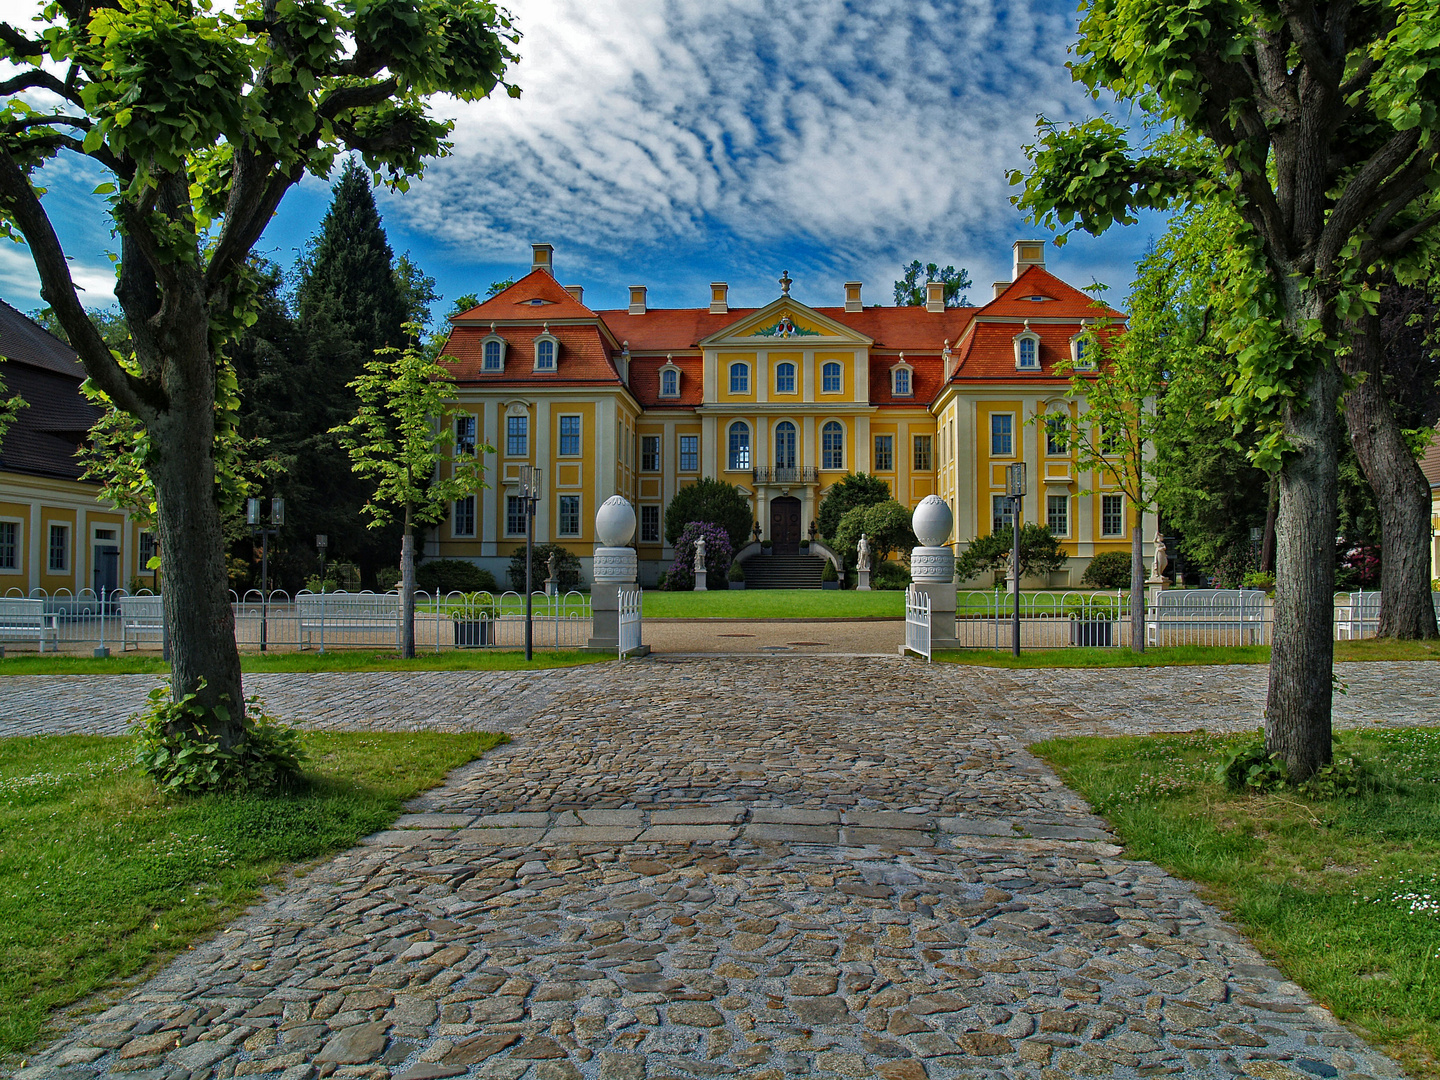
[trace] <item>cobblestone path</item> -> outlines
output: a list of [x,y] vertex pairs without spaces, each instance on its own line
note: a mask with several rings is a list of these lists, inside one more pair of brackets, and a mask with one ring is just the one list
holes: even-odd
[[[42,1054],[21,1076],[201,1080],[211,1076],[434,1078],[465,1075],[522,1080],[748,1077],[1040,1078],[1100,1075],[1292,1078],[1400,1075],[1255,953],[1190,887],[1146,863],[1126,861],[1099,819],[1023,747],[1042,733],[1256,725],[1264,669],[1009,672],[879,660],[790,657],[783,660],[657,660],[521,675],[273,676],[250,681],[280,711],[325,726],[507,727],[515,740],[454,774],[392,828],[299,879]],[[1352,723],[1433,721],[1430,665],[1365,665],[1346,672]],[[52,703],[69,709],[89,686],[106,708],[149,684],[92,678]],[[16,716],[15,680],[4,680],[0,716]],[[30,731],[57,726],[38,717],[7,722]]]

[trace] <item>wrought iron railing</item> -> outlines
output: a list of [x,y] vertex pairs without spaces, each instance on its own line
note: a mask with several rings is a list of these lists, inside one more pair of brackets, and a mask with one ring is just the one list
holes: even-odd
[[801,484],[818,483],[819,471],[817,467],[811,466],[763,466],[752,468],[752,478],[754,483],[778,483]]

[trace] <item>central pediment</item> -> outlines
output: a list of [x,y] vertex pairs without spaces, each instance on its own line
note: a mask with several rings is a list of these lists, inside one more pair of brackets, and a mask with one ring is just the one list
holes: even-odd
[[782,297],[700,341],[701,347],[731,347],[762,348],[774,344],[791,344],[870,347],[874,340],[786,296]]

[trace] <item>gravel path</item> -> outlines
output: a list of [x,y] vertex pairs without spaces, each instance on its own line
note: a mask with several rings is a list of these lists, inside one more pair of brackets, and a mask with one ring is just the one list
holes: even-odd
[[[1100,671],[999,671],[887,659],[786,654],[776,658],[660,658],[541,672],[254,676],[247,683],[283,715],[320,728],[504,728],[515,738],[417,801],[410,816],[295,882],[48,1050],[18,1076],[169,1078],[345,1076],[420,1080],[465,1075],[522,1080],[823,1076],[885,1078],[1133,1076],[1388,1077],[1400,1074],[1272,968],[1188,886],[1150,864],[1126,860],[1099,819],[1024,747],[1045,734],[1256,727],[1265,669],[1236,667]],[[0,681],[0,733],[117,729],[153,680],[139,676]],[[1336,710],[1348,725],[1435,723],[1433,664],[1345,665],[1350,691]]]

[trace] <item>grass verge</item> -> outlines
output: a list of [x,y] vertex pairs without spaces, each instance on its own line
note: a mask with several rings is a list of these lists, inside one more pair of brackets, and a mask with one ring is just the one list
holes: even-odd
[[702,618],[737,619],[781,618],[798,619],[817,618],[904,617],[905,593],[900,591],[873,591],[800,589],[726,590],[702,592],[670,592],[648,589],[643,596],[643,613],[646,618]]
[[[1148,649],[1139,655],[1126,648],[1064,648],[1028,650],[1016,659],[1009,651],[973,649],[937,652],[933,659],[938,662],[1017,669],[1046,668],[1102,668],[1248,664],[1269,664],[1271,653],[1270,646],[1180,646]],[[1371,640],[1335,642],[1335,662],[1397,661],[1440,661],[1440,641]]]
[[[245,673],[280,672],[367,671],[531,670],[578,665],[616,659],[613,653],[535,650],[533,661],[526,662],[522,651],[450,650],[420,654],[408,661],[393,653],[357,649],[325,652],[241,653],[241,667]],[[8,656],[0,660],[0,675],[105,674],[169,674],[169,665],[156,654],[103,657],[39,654]]]
[[442,781],[448,772],[505,740],[502,735],[421,733],[304,733],[310,788],[300,793],[270,796],[215,796],[166,802],[137,767],[130,737],[54,736],[0,739],[0,968],[0,1054],[21,1052],[38,1041],[51,1011],[153,967],[235,916],[290,864],[335,853],[394,820],[406,800]]
[[1032,746],[1110,822],[1125,844],[1127,857],[1154,861],[1174,875],[1201,884],[1206,898],[1226,909],[1283,972],[1403,1064],[1413,1077],[1440,1078],[1440,728],[1345,733],[1336,749],[1337,756],[1356,755],[1374,767],[1387,783],[1380,789],[1351,798],[1311,799],[1292,794],[1231,794],[1213,780],[1213,768],[1229,748],[1256,738],[1196,733],[1148,737],[1060,739]]

